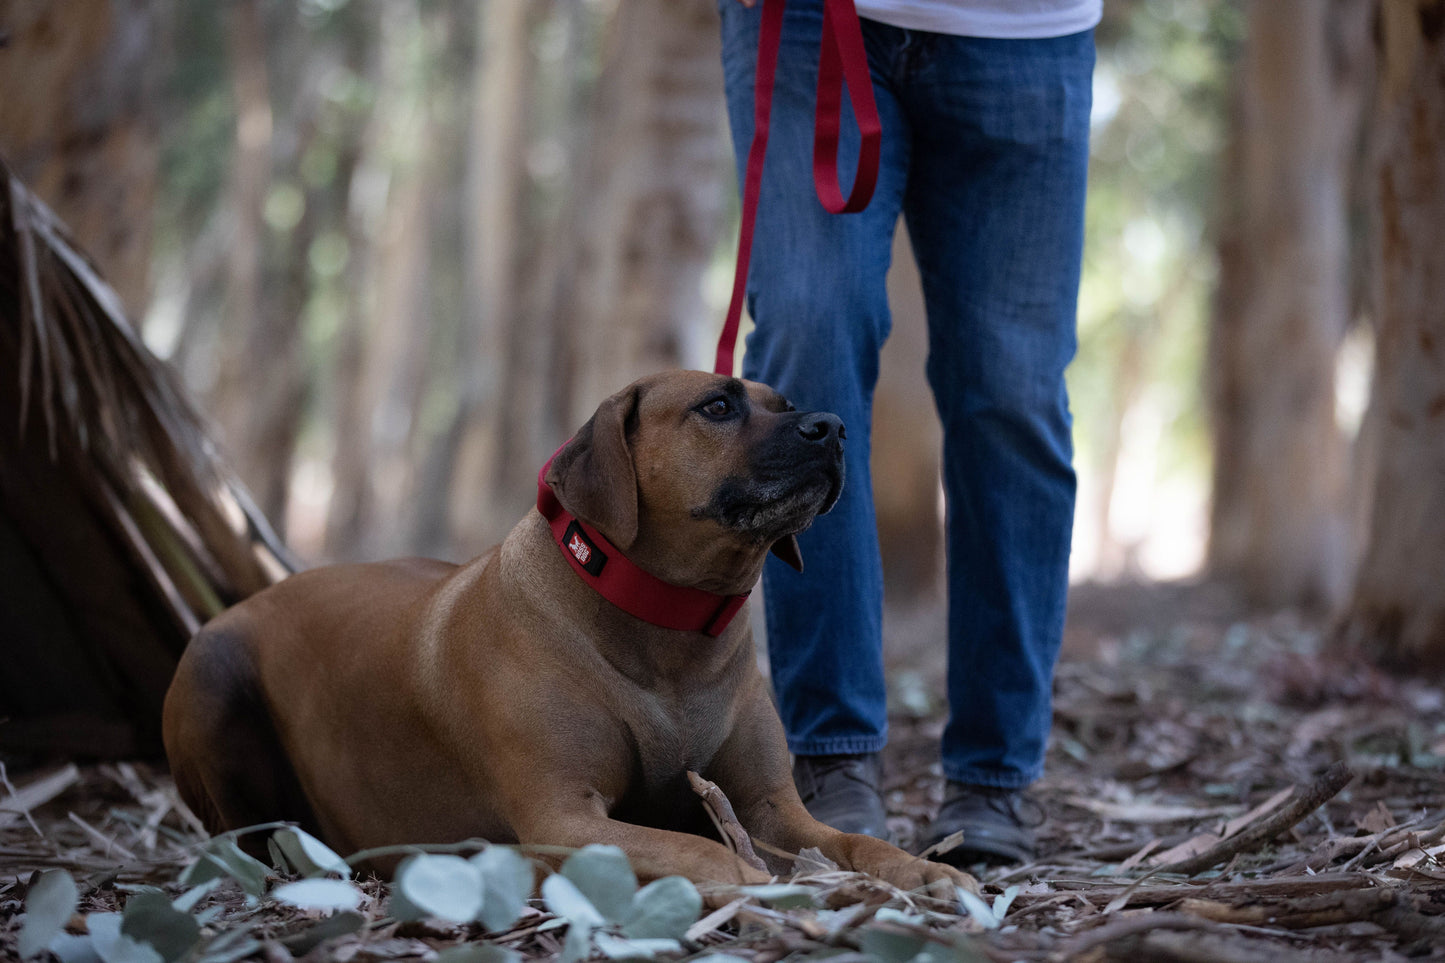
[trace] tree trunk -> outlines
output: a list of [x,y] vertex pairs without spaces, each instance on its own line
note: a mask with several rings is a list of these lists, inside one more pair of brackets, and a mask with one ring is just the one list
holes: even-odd
[[152,216],[157,178],[156,107],[160,38],[168,20],[163,6],[149,0],[12,0],[0,7],[0,36],[0,151],[17,175],[65,221],[120,295],[130,319],[138,319],[147,305]]
[[1380,94],[1372,130],[1374,202],[1374,302],[1377,327],[1375,377],[1369,414],[1376,452],[1368,541],[1351,599],[1336,635],[1336,644],[1398,669],[1445,673],[1445,439],[1445,201],[1445,0],[1383,3],[1380,9]]
[[[528,288],[538,296],[529,303],[515,280],[521,268],[517,236],[524,227],[512,202],[499,203],[507,179],[521,174],[505,164],[489,172],[493,187],[473,196],[491,202],[478,245],[477,279],[493,288],[476,301],[494,314],[473,336],[484,354],[465,414],[469,422],[452,490],[453,529],[460,543],[474,550],[502,535],[534,497],[533,477],[551,449],[588,417],[601,399],[644,373],[670,368],[703,354],[687,341],[694,331],[716,331],[700,285],[724,226],[726,170],[716,12],[706,0],[621,0],[608,25],[608,50],[590,111],[592,136],[579,140],[563,223],[570,225],[541,259],[544,278]],[[526,133],[511,108],[481,101],[498,144]],[[508,73],[520,89],[529,89],[532,62],[509,56],[482,68]],[[531,22],[518,14],[500,20],[507,4],[500,4],[487,23],[489,46],[502,38],[492,30]],[[510,222],[513,239],[502,236]]]
[[374,81],[381,92],[365,133],[356,178],[385,188],[352,192],[348,215],[350,304],[336,359],[336,427],[332,471],[334,487],[328,510],[324,551],[331,560],[355,560],[385,552],[391,536],[376,534],[384,509],[377,500],[384,481],[377,476],[376,461],[387,456],[389,481],[394,481],[397,469],[392,457],[402,448],[413,412],[396,400],[407,393],[397,379],[407,379],[426,340],[423,287],[428,266],[428,201],[437,159],[430,154],[434,123],[426,100],[424,55],[415,52],[424,41],[421,14],[415,2],[384,5],[382,34],[393,39],[381,45]]
[[[493,0],[479,12],[476,28],[477,54],[466,178],[468,217],[464,228],[467,313],[460,346],[462,397],[449,437],[442,442],[452,447],[454,463],[430,474],[434,481],[450,480],[451,502],[445,506],[461,554],[468,555],[498,540],[526,506],[526,485],[509,485],[508,418],[522,419],[512,430],[524,432],[542,416],[537,406],[515,411],[508,403],[509,394],[523,389],[528,372],[516,371],[512,363],[516,344],[540,336],[529,328],[520,306],[519,260],[523,231],[524,166],[528,133],[526,110],[532,87],[533,60],[530,39],[539,6],[529,0]],[[429,497],[431,517],[422,518],[421,532],[433,539],[437,533],[440,498]],[[518,456],[525,463],[530,452]]]
[[1238,72],[1220,244],[1220,282],[1211,337],[1209,366],[1215,454],[1209,569],[1238,585],[1258,605],[1327,605],[1338,601],[1347,583],[1346,443],[1335,421],[1335,358],[1349,314],[1347,184],[1366,82],[1361,64],[1371,4],[1366,0],[1257,0],[1249,8],[1249,38]]
[[700,282],[724,227],[727,152],[722,140],[723,97],[716,10],[705,0],[622,0],[612,25],[611,48],[599,86],[596,109],[598,126],[576,194],[584,205],[577,235],[577,281],[566,318],[573,326],[567,337],[573,392],[565,407],[567,431],[578,427],[604,397],[638,377],[704,355],[687,342],[692,332],[715,332],[720,322],[702,300]]

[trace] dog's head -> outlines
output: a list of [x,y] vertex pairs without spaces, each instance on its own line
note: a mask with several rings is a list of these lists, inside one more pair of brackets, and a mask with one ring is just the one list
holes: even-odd
[[782,396],[765,385],[702,372],[678,371],[643,378],[607,399],[555,458],[545,478],[568,510],[597,528],[632,560],[665,580],[717,590],[746,571],[754,578],[768,549],[801,571],[802,562],[795,537],[837,501],[843,481],[843,424],[834,414],[797,412]]

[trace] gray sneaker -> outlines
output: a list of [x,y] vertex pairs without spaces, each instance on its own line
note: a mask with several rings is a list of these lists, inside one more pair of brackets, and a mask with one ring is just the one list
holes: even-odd
[[972,785],[949,780],[946,785],[944,800],[937,815],[922,838],[918,851],[922,853],[962,831],[962,839],[946,848],[929,854],[930,859],[961,867],[980,862],[995,864],[1031,862],[1036,854],[1035,829],[1044,822],[1043,808],[1020,789],[1005,789]]
[[795,756],[793,768],[794,780],[802,800],[811,815],[820,822],[845,832],[864,834],[886,840],[891,838],[886,823],[886,812],[880,789],[881,773],[881,755],[877,753],[861,754],[808,756]]

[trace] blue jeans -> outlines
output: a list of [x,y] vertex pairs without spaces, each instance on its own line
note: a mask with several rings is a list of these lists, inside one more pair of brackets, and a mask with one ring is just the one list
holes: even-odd
[[[882,578],[869,469],[871,409],[880,349],[891,328],[884,284],[896,222],[904,216],[921,272],[929,327],[928,377],[944,432],[943,478],[947,504],[949,721],[940,747],[946,777],[978,785],[1018,788],[1040,777],[1051,718],[1052,676],[1063,628],[1075,487],[1064,371],[1074,353],[1094,47],[1092,32],[1036,41],[966,38],[907,30],[865,20],[863,30],[884,133],[877,193],[861,214],[829,215],[815,197],[811,179],[812,126],[821,2],[792,0],[787,8],[748,290],[755,330],[747,341],[744,376],[774,385],[803,410],[832,410],[847,424],[847,480],[841,502],[799,539],[806,569],[801,575],[772,559],[764,576],[771,672],[791,751],[803,755],[878,751],[887,739],[882,647]],[[751,138],[759,8],[720,0],[727,98],[739,173]],[[856,154],[856,131],[840,152],[846,190]]]

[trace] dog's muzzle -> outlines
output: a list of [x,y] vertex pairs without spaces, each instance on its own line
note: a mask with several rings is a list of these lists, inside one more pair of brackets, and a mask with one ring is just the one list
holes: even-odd
[[817,516],[830,510],[837,502],[844,480],[843,442],[846,430],[840,418],[832,413],[799,413],[779,426],[767,440],[753,449],[746,475],[729,477],[719,485],[708,505],[697,514],[714,519],[727,528],[742,532],[759,542],[769,542],[805,531]]

